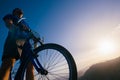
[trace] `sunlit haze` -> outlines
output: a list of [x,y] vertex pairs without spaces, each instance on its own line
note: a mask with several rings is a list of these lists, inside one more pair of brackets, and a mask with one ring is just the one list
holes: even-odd
[[100,51],[102,55],[104,55],[109,56],[107,55],[112,54],[116,53],[117,49],[117,46],[115,42],[109,39],[108,40],[106,39],[102,40],[101,40],[98,45],[99,53]]

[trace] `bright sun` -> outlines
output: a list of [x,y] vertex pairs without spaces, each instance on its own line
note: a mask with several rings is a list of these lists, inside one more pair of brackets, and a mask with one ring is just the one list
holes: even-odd
[[98,48],[100,53],[105,54],[109,54],[117,52],[116,51],[117,46],[116,45],[114,42],[114,41],[107,39],[109,40],[101,40],[99,43]]

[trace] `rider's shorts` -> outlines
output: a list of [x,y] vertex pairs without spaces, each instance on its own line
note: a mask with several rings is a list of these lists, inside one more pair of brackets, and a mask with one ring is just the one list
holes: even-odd
[[4,45],[3,53],[2,60],[5,58],[13,58],[18,59],[20,57],[18,51],[17,47],[16,42],[15,40],[9,40],[9,38],[7,38]]

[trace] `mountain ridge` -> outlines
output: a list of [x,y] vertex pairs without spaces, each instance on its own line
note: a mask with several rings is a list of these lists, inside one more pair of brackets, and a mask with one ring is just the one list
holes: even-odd
[[81,76],[79,80],[120,80],[120,57],[119,57],[117,58],[103,62],[92,65],[85,73],[82,77]]

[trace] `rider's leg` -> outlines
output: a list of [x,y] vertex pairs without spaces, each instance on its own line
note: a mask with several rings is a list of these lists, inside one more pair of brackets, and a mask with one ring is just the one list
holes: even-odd
[[27,67],[26,74],[26,80],[34,80],[34,70],[33,66],[31,62],[30,61]]
[[8,80],[9,79],[9,75],[12,67],[13,67],[16,60],[15,58],[5,58],[2,62],[0,69],[0,80]]
[[[26,80],[34,80],[34,69],[33,66],[31,62],[28,65],[26,70]],[[25,40],[17,40],[17,42],[16,42],[18,46],[24,46],[24,47],[27,47],[28,45],[24,45],[26,41]],[[22,53],[24,54],[25,53],[26,54],[27,52],[22,52],[23,50],[19,48],[18,48],[18,52],[19,52],[20,56],[22,55],[22,57],[26,56],[26,55],[22,55]],[[29,49],[29,46],[27,50]],[[26,51],[26,50],[25,50]],[[28,52],[29,53],[29,52]]]
[[[26,70],[26,80],[34,80],[34,68],[32,62],[29,62]],[[27,47],[29,48],[27,50],[29,54],[31,53],[32,55],[31,51],[32,53],[31,49],[30,45],[31,46],[29,42],[26,44],[26,48]],[[30,47],[28,47],[28,46],[29,46]]]
[[[27,67],[26,74],[26,80],[34,80],[34,68],[32,62],[29,62]],[[37,44],[34,44],[34,48],[37,48]]]

